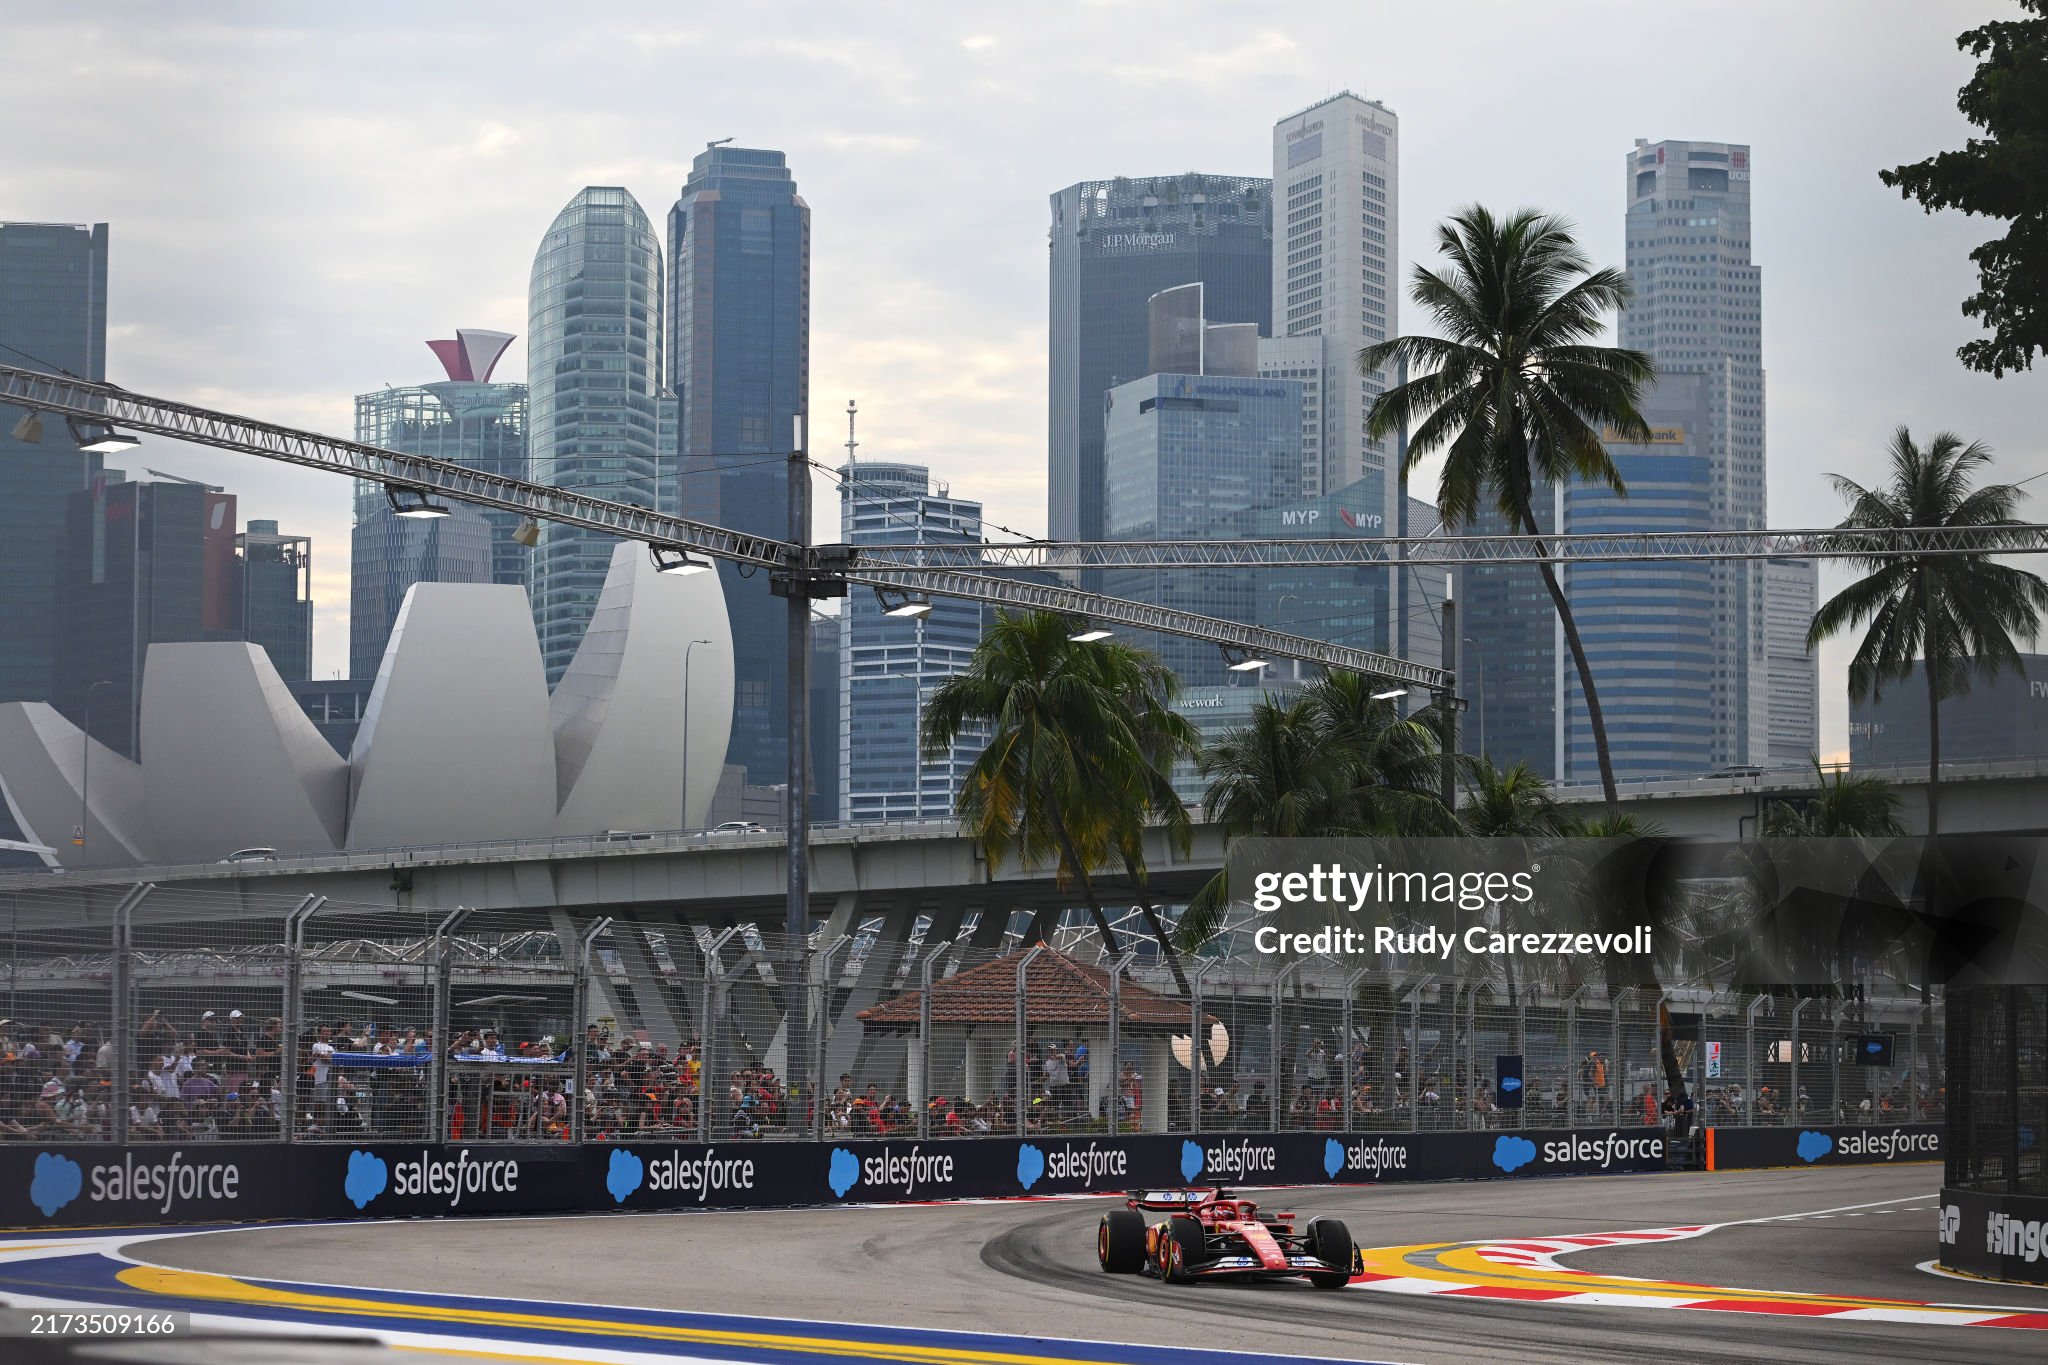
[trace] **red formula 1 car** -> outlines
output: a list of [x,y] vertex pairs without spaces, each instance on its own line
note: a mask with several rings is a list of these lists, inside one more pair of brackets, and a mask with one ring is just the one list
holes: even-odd
[[1282,1212],[1263,1220],[1255,1203],[1214,1187],[1146,1191],[1127,1199],[1125,1208],[1105,1213],[1098,1232],[1098,1258],[1107,1273],[1154,1273],[1167,1283],[1189,1283],[1200,1280],[1305,1278],[1318,1289],[1341,1289],[1362,1267],[1351,1236],[1342,1221],[1314,1217],[1297,1233],[1292,1213]]

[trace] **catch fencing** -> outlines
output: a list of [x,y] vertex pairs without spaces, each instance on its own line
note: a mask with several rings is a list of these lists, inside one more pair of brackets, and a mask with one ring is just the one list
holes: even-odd
[[702,1142],[1098,1134],[1463,1132],[1657,1126],[1677,1071],[1695,1108],[1683,1127],[1939,1122],[1945,1094],[1940,1014],[1934,1002],[1837,992],[1807,996],[1396,973],[1326,959],[1278,965],[1273,957],[1168,957],[1140,933],[1126,933],[1112,958],[1092,931],[1059,930],[1051,942],[1026,941],[1029,921],[912,925],[906,941],[857,920],[798,941],[751,925],[571,918],[567,913],[376,906],[139,886],[98,898],[20,890],[1,900],[0,1142],[633,1142],[656,1136]]

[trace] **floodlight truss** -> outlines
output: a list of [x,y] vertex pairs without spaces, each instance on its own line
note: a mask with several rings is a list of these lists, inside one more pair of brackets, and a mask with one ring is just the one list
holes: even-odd
[[1872,560],[1905,556],[2048,553],[2048,526],[2033,524],[1983,528],[1905,528],[1876,532],[1832,529],[1554,535],[1365,537],[1197,542],[1012,543],[802,546],[540,484],[83,380],[0,364],[0,404],[101,423],[372,481],[391,489],[435,495],[708,557],[770,568],[782,583],[807,596],[837,595],[849,584],[965,599],[1204,640],[1264,658],[1286,657],[1442,692],[1453,684],[1449,672],[1372,652],[1010,574],[1109,568],[1457,567],[1543,563],[1790,558]]

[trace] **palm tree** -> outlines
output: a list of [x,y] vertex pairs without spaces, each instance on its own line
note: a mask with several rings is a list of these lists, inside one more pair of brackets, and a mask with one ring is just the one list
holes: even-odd
[[[1196,748],[1196,731],[1170,705],[1180,684],[1153,653],[1118,642],[1075,643],[1069,621],[1055,613],[999,611],[964,670],[939,685],[925,709],[921,738],[926,756],[942,757],[964,729],[990,726],[990,740],[968,771],[956,804],[964,825],[992,867],[1011,857],[1023,863],[1054,859],[1060,886],[1078,889],[1110,954],[1119,948],[1093,880],[1098,870],[1118,861],[1135,883],[1145,880],[1143,837],[1149,823],[1161,824],[1171,846],[1185,852],[1191,838],[1189,815],[1170,784],[1171,766]],[[1148,903],[1142,912],[1183,992],[1188,984],[1156,912]]]
[[1467,795],[1458,812],[1459,821],[1467,834],[1479,837],[1538,838],[1576,833],[1579,822],[1555,797],[1548,782],[1522,762],[1502,771],[1488,758],[1466,756],[1463,761],[1466,772],[1465,788]]
[[[1579,825],[1575,816],[1557,801],[1548,782],[1522,762],[1504,771],[1484,756],[1464,756],[1466,797],[1458,812],[1458,821],[1465,833],[1473,837],[1541,840],[1575,833]],[[1512,955],[1501,959],[1511,1005],[1517,1001],[1519,988]],[[1502,930],[1516,913],[1510,903],[1501,904]],[[1523,1018],[1518,1014],[1516,1045],[1519,1050],[1524,1042],[1519,1032]]]
[[1820,795],[1799,809],[1781,801],[1773,801],[1765,811],[1760,830],[1765,836],[1813,838],[1873,838],[1902,836],[1907,832],[1898,817],[1904,801],[1891,783],[1875,776],[1853,776],[1846,771],[1838,771],[1831,781],[1816,755],[1812,760]]
[[[1210,782],[1204,797],[1205,819],[1222,824],[1229,836],[1294,838],[1449,833],[1454,825],[1435,793],[1436,738],[1424,723],[1401,717],[1382,679],[1337,671],[1317,680],[1290,702],[1267,700],[1255,705],[1250,722],[1225,734],[1199,754],[1198,769]],[[1180,918],[1175,938],[1189,952],[1216,934],[1229,898],[1227,876],[1220,872],[1192,899]]]
[[[1968,692],[1973,676],[2022,667],[2014,637],[2034,638],[2048,603],[2048,584],[2035,575],[1999,563],[1981,553],[1850,558],[1866,575],[1821,606],[1808,631],[1809,648],[1845,630],[1870,624],[1848,670],[1851,698],[1877,700],[1888,681],[1910,678],[1916,654],[1922,659],[1927,686],[1929,733],[1928,834],[1939,832],[1940,701]],[[1914,527],[1992,528],[2019,524],[2013,513],[2024,496],[2012,483],[1971,487],[1973,476],[1992,459],[1986,446],[1943,432],[1922,450],[1901,425],[1889,445],[1890,485],[1872,491],[1841,475],[1828,476],[1850,507],[1840,530],[1886,530]],[[1853,549],[1857,538],[1847,535],[1841,542]]]
[[[1539,535],[1533,508],[1536,490],[1568,479],[1604,483],[1620,494],[1626,490],[1602,442],[1604,427],[1624,441],[1648,441],[1651,433],[1637,408],[1642,389],[1655,376],[1651,359],[1641,352],[1596,344],[1607,315],[1632,295],[1625,274],[1616,268],[1593,269],[1564,219],[1523,209],[1502,220],[1482,206],[1470,206],[1439,227],[1438,246],[1452,266],[1444,273],[1417,266],[1410,293],[1444,335],[1402,337],[1361,350],[1358,365],[1369,375],[1391,362],[1403,362],[1419,376],[1378,396],[1368,417],[1369,434],[1380,439],[1409,428],[1404,474],[1438,449],[1447,450],[1437,503],[1447,529],[1469,525],[1487,496],[1518,532]],[[1585,700],[1610,820],[1620,815],[1604,718],[1577,626],[1553,564],[1537,565],[1559,617]]]

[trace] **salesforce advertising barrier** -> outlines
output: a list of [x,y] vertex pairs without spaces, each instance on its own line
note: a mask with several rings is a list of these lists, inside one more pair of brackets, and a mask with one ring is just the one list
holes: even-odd
[[2048,1286],[2048,1197],[1987,1193],[1946,1188],[1942,1191],[1938,1224],[1939,1264],[1946,1268],[1972,1275]]
[[522,1144],[210,1145],[141,1147],[31,1146],[0,1148],[0,1227],[50,1227],[623,1210],[734,1208],[1061,1195],[1195,1184],[1259,1186],[1535,1177],[1663,1169],[1663,1139],[1660,1129],[1581,1129],[1508,1133],[1372,1134],[1301,1133],[1180,1136],[1034,1136],[1030,1138],[706,1144],[654,1141],[584,1146]]
[[1710,1169],[1725,1170],[1816,1165],[1872,1164],[1939,1160],[1943,1155],[1942,1128],[1933,1124],[1743,1128],[1714,1127],[1709,1130],[1708,1146]]

